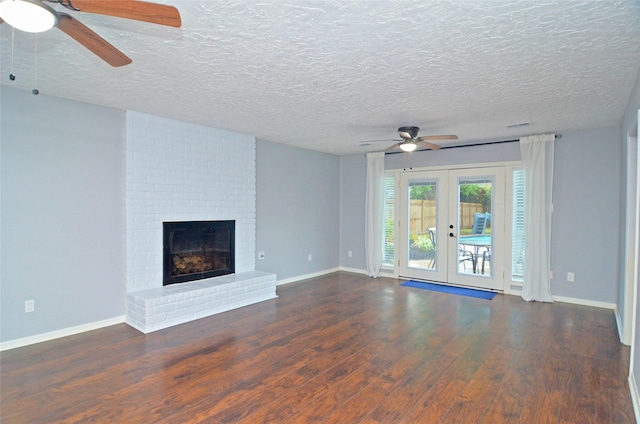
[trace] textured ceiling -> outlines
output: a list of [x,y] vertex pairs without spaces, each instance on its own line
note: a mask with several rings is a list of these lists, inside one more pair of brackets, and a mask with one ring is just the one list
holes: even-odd
[[[460,144],[511,139],[528,134],[569,131],[619,125],[640,63],[640,2],[633,0],[511,0],[433,0],[269,0],[157,1],[177,6],[182,16],[183,28],[173,28],[78,12],[72,14],[133,59],[132,65],[113,69],[56,28],[39,36],[13,30],[7,23],[0,25],[1,59],[1,84],[31,91],[35,86],[43,94],[154,114],[255,136],[259,139],[299,146],[328,153],[343,154],[380,150],[390,145],[399,125],[419,125],[421,134],[458,134]],[[505,128],[507,124],[532,121],[529,127]],[[390,140],[362,147],[358,142],[367,140]],[[60,116],[72,126],[74,117]],[[18,77],[13,82],[7,77],[11,71]]]

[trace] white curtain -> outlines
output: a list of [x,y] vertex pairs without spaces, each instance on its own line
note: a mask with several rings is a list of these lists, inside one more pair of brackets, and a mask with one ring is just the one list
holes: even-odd
[[367,275],[371,277],[379,277],[382,261],[383,215],[384,203],[383,205],[384,187],[384,152],[373,152],[367,154],[366,199],[365,224],[365,241],[366,267]]
[[523,299],[529,301],[553,302],[550,287],[550,250],[552,203],[554,148],[555,134],[527,136],[520,139],[521,156],[524,168],[525,178],[525,233],[524,282],[522,294]]

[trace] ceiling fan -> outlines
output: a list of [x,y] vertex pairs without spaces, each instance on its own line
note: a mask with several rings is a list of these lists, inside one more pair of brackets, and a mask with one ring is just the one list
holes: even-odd
[[438,150],[442,147],[429,141],[444,140],[456,140],[459,138],[455,135],[435,135],[418,137],[419,128],[415,126],[407,126],[398,128],[398,134],[402,140],[393,140],[398,142],[386,149],[385,151],[392,151],[398,148],[405,152],[411,152],[415,150],[419,147],[425,147],[432,150]]
[[56,27],[88,49],[113,67],[123,66],[132,63],[131,59],[100,36],[69,14],[57,11],[45,3],[56,3],[71,11],[105,15],[175,27],[181,27],[181,18],[177,9],[172,6],[136,0],[0,0],[0,23],[5,22],[17,29],[34,33],[43,32]]

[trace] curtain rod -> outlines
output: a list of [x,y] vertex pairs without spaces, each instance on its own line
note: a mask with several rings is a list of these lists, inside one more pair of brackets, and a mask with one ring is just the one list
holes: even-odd
[[[511,139],[513,140],[493,141],[474,144],[459,145],[449,146],[442,146],[439,150],[459,148],[480,146],[498,144],[517,142],[521,139]],[[401,151],[392,152],[386,153],[386,155],[395,154],[403,154],[408,152]],[[562,138],[562,134],[556,134],[554,139],[558,139]],[[415,150],[415,152],[426,151],[433,150],[431,149],[424,149],[420,150]]]

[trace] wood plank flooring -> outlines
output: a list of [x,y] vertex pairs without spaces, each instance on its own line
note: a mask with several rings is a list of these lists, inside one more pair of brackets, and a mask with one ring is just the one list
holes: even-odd
[[4,352],[0,355],[1,389],[0,419],[2,423],[310,423],[634,423],[634,417],[628,385],[629,348],[619,343],[613,311],[566,304],[526,303],[516,296],[500,295],[491,301],[401,287],[396,279],[372,279],[355,274],[341,272],[277,288],[279,298],[145,335],[123,324]]

